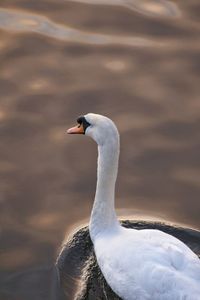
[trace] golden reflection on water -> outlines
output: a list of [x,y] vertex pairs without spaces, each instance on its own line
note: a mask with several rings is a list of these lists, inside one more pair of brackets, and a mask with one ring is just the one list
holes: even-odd
[[199,187],[200,181],[200,172],[199,168],[189,168],[183,169],[185,168],[179,168],[181,169],[174,170],[173,176],[178,180],[182,181],[183,183],[190,184],[196,187]]
[[19,32],[34,32],[60,40],[68,41],[87,44],[102,45],[108,45],[117,44],[127,46],[138,47],[136,46],[143,47],[162,46],[162,43],[156,40],[151,39],[147,38],[145,39],[141,37],[123,36],[119,37],[115,35],[110,35],[96,34],[75,29],[71,27],[58,24],[55,23],[45,17],[41,16],[33,15],[27,13],[1,9],[0,12],[0,28],[5,30],[9,30]]
[[6,117],[6,112],[2,109],[0,107],[0,122],[2,122]]
[[125,62],[117,60],[115,61],[113,61],[112,60],[107,62],[106,61],[105,66],[106,68],[114,72],[121,72],[127,68],[127,64]]
[[55,229],[56,225],[59,223],[60,219],[60,214],[56,214],[52,212],[50,213],[44,214],[38,215],[40,214],[35,215],[28,219],[28,224],[33,228],[42,230],[49,229]]
[[93,5],[106,5],[123,6],[132,10],[140,13],[145,15],[157,17],[177,17],[180,15],[180,11],[178,7],[175,3],[171,1],[159,0],[158,1],[152,0],[142,0],[144,1],[138,0],[111,0],[107,1],[103,0],[72,0],[72,1],[81,3],[87,3]]
[[180,15],[180,11],[178,7],[175,3],[171,1],[159,0],[160,1],[151,0],[141,1],[137,0],[133,1],[129,0],[126,0],[125,3],[128,3],[128,7],[131,9],[135,10],[140,13],[148,16],[161,17],[179,17]]
[[46,90],[50,88],[51,89],[53,84],[54,83],[46,80],[48,79],[44,78],[38,78],[34,80],[29,83],[29,86],[31,90],[36,91],[42,91]]
[[14,270],[25,267],[53,263],[62,240],[65,235],[73,225],[88,220],[94,196],[96,179],[96,145],[85,137],[70,137],[65,134],[65,130],[75,123],[77,116],[91,111],[107,115],[115,121],[119,129],[121,137],[121,153],[116,195],[116,205],[120,215],[141,217],[165,220],[200,228],[199,215],[200,206],[199,197],[200,192],[199,137],[200,123],[199,78],[200,74],[199,53],[200,46],[199,35],[200,31],[198,11],[199,2],[189,3],[166,1],[93,1],[87,0],[58,2],[54,1],[46,1],[47,5],[33,1],[8,1],[0,3],[0,38],[0,89],[1,93],[0,114],[1,154],[0,169],[0,207],[2,255],[0,259],[3,271]]

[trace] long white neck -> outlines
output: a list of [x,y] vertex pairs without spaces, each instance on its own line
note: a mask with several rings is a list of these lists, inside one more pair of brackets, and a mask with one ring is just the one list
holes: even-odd
[[97,184],[95,198],[90,220],[89,229],[91,238],[94,242],[95,238],[102,232],[106,230],[115,230],[119,227],[119,223],[117,219],[114,206],[115,192],[115,184],[117,176],[118,167],[119,151],[119,139],[118,135],[113,137],[103,144],[98,146],[98,157],[97,180]]

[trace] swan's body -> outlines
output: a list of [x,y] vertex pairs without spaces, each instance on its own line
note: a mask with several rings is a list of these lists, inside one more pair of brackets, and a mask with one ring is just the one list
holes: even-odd
[[70,133],[84,133],[92,137],[98,143],[98,171],[97,186],[94,204],[89,225],[90,235],[94,245],[95,252],[99,266],[106,280],[115,293],[125,300],[200,300],[200,260],[184,243],[172,236],[158,230],[151,230],[147,229],[143,230],[126,229],[120,226],[115,213],[114,206],[114,199],[115,183],[117,175],[119,152],[119,137],[117,129],[113,122],[109,118],[94,114],[87,114],[86,116],[78,119],[79,127],[73,128],[68,131]]

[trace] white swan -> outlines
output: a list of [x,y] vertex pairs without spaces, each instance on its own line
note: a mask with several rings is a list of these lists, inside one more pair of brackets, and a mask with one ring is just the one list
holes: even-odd
[[78,125],[68,130],[69,134],[78,133],[85,134],[93,138],[98,143],[98,169],[96,193],[89,226],[91,238],[93,243],[98,264],[107,282],[116,294],[125,300],[200,300],[200,260],[186,245],[176,238],[159,230],[146,229],[144,230],[126,229],[121,226],[117,219],[114,207],[114,203],[115,183],[117,175],[119,152],[119,135],[115,125],[109,118],[91,113],[77,119]]

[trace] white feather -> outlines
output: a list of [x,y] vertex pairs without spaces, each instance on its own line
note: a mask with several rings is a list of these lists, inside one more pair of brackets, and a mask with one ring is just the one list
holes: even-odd
[[115,213],[114,204],[114,199],[115,183],[117,175],[119,151],[119,137],[117,129],[113,122],[109,119],[103,116],[94,114],[88,114],[84,117],[91,124],[86,131],[86,135],[90,136],[98,143],[98,173],[96,194],[89,226],[90,232],[99,266],[107,282],[116,294],[125,300],[200,300],[200,260],[186,245],[176,238],[159,230],[142,230],[126,229],[120,226]]

